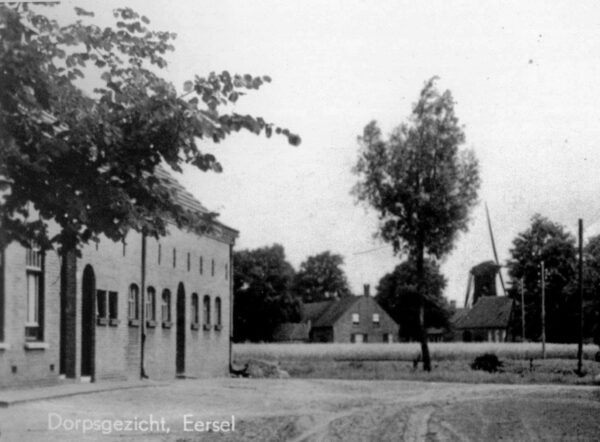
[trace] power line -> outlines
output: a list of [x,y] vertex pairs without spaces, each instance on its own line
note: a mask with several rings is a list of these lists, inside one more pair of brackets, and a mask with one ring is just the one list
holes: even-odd
[[365,254],[373,252],[384,249],[384,248],[393,247],[390,245],[384,245],[379,247],[358,252],[352,254],[355,255],[353,256]]

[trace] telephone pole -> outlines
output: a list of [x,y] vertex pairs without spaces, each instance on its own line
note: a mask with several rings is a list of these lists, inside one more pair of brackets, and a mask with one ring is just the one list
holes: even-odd
[[579,218],[579,252],[578,275],[579,308],[579,329],[578,352],[578,361],[577,372],[581,377],[582,373],[583,340],[583,324],[584,320],[583,309],[583,243],[583,220]]
[[541,263],[541,324],[542,332],[541,330],[542,336],[542,359],[546,359],[546,343],[545,320],[545,265],[543,260]]

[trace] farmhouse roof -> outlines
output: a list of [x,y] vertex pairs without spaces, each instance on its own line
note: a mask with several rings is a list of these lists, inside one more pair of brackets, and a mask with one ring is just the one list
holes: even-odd
[[458,326],[463,319],[468,313],[471,310],[467,308],[456,308],[450,319],[450,323],[455,326]]
[[323,313],[330,305],[332,301],[323,301],[319,302],[303,303],[302,306],[302,317],[303,321],[310,321],[314,323]]
[[460,329],[470,328],[506,328],[508,325],[513,304],[513,300],[507,297],[485,296],[479,299],[473,307],[456,325]]
[[336,300],[303,304],[303,321],[311,320],[312,327],[330,327],[360,298],[357,296],[346,296]]
[[161,180],[164,185],[170,190],[174,192],[175,199],[177,204],[188,210],[204,214],[208,214],[209,210],[188,191],[168,172],[163,167],[159,166],[155,168],[154,175]]
[[[212,213],[199,201],[182,185],[162,166],[158,165],[154,170],[154,174],[171,193],[176,203],[185,209],[203,216],[208,216]],[[210,221],[212,225],[217,226],[217,234],[219,229],[219,228],[228,230],[232,235],[237,236],[239,232],[236,230],[212,218]]]

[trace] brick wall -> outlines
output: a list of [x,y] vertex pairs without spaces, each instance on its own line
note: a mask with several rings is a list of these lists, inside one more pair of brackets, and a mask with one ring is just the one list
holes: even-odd
[[[153,327],[147,327],[144,351],[145,373],[152,379],[172,379],[176,373],[176,337],[177,333],[176,306],[178,287],[183,284],[185,296],[185,375],[195,377],[227,374],[228,368],[229,336],[229,276],[225,277],[225,267],[230,272],[229,244],[206,236],[200,237],[192,233],[171,227],[169,236],[157,240],[153,238],[146,238],[146,289],[152,287],[156,292],[155,313],[156,322]],[[96,325],[96,379],[125,377],[130,379],[139,377],[141,352],[141,325],[134,327],[129,325],[127,319],[129,286],[134,283],[141,289],[141,260],[142,236],[134,233],[127,236],[124,257],[122,244],[101,240],[97,250],[95,246],[84,248],[78,267],[78,281],[81,286],[82,269],[87,265],[91,265],[95,272],[97,289],[117,292],[120,324],[116,326]],[[167,288],[171,295],[171,328],[163,327],[161,314],[162,294]],[[212,323],[209,330],[203,330],[202,299],[206,294],[210,297]],[[191,330],[192,309],[191,296],[198,293],[200,313],[199,330]],[[222,330],[215,330],[215,297],[221,297]],[[202,257],[202,274],[200,270],[200,257]],[[212,274],[212,260],[216,271]]]
[[[63,262],[54,250],[47,252],[45,259],[44,284],[44,349],[26,349],[25,328],[27,309],[27,286],[25,264],[26,249],[14,242],[5,249],[4,270],[4,340],[0,346],[0,387],[52,383],[58,381],[59,370],[69,377],[79,377],[81,373],[82,347],[82,291],[84,270],[89,266],[93,271],[96,289],[118,292],[118,324],[94,324],[95,340],[94,351],[95,379],[137,379],[140,375],[142,325],[132,326],[128,324],[128,292],[131,284],[136,284],[141,291],[142,236],[134,232],[127,237],[125,244],[104,240],[84,247],[80,259],[72,255]],[[156,291],[156,327],[146,329],[145,356],[145,372],[152,379],[171,379],[175,376],[176,312],[177,288],[181,283],[185,292],[185,374],[194,377],[224,375],[228,372],[230,324],[230,281],[231,277],[230,240],[198,235],[171,227],[169,235],[159,241],[148,237],[146,244],[146,287],[153,286]],[[161,320],[161,302],[163,289],[170,289],[172,328],[163,328]],[[198,331],[191,328],[192,308],[191,302],[192,292],[199,295],[200,320]],[[204,330],[202,299],[209,295],[212,321],[208,330]],[[221,330],[215,330],[216,319],[215,300],[218,296],[221,300]],[[141,292],[139,309],[143,308]],[[173,266],[173,250],[177,261]],[[202,257],[202,272],[200,272],[200,257]],[[61,326],[63,342],[61,348]],[[159,244],[161,257],[159,263]]]
[[[185,375],[192,376],[225,375],[228,371],[229,333],[229,317],[230,313],[229,296],[230,263],[229,244],[205,236],[201,237],[185,231],[171,229],[170,235],[160,240],[147,239],[147,286],[153,286],[157,292],[156,315],[160,320],[162,292],[167,288],[171,293],[171,312],[173,325],[171,329],[156,328],[148,330],[146,344],[146,372],[150,377],[163,378],[171,378],[175,375],[176,303],[179,284],[183,285],[185,296]],[[192,330],[192,297],[194,293],[199,296],[199,330]],[[207,295],[210,300],[211,325],[209,330],[204,330],[203,299]],[[221,300],[221,314],[222,330],[215,330],[215,300],[218,296]],[[173,249],[176,254],[176,263],[173,267]],[[161,262],[158,264],[159,244],[161,251]],[[212,261],[214,260],[214,276],[212,272]],[[200,260],[202,256],[202,273],[200,269]],[[226,265],[229,275],[225,275]]]
[[25,325],[27,317],[27,286],[25,265],[26,259],[26,249],[16,243],[12,243],[5,249],[4,270],[5,311],[4,336],[4,344],[8,345],[7,349],[0,350],[0,386],[28,385],[45,384],[57,382],[59,369],[60,279],[60,260],[56,252],[48,251],[45,257],[45,264],[44,281],[45,293],[43,299],[44,320],[43,343],[48,347],[35,349],[27,348],[25,336]]

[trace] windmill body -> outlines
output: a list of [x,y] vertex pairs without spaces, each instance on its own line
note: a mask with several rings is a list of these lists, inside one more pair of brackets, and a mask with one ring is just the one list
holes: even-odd
[[498,259],[492,227],[488,209],[485,205],[488,226],[492,248],[494,259],[481,262],[470,269],[468,278],[467,291],[465,298],[465,308],[472,307],[482,296],[498,296],[497,290],[496,279],[499,277],[504,296],[505,294],[505,287],[500,270],[501,266]]
[[[494,259],[481,262],[470,269],[469,274],[464,309],[457,309],[455,317],[452,321],[455,332],[455,339],[465,341],[477,341],[504,342],[510,339],[509,324],[512,313],[513,301],[506,296],[505,288],[501,272],[501,266],[498,259],[488,210],[486,205],[486,212]],[[496,283],[498,277],[504,296],[498,296],[498,287]]]

